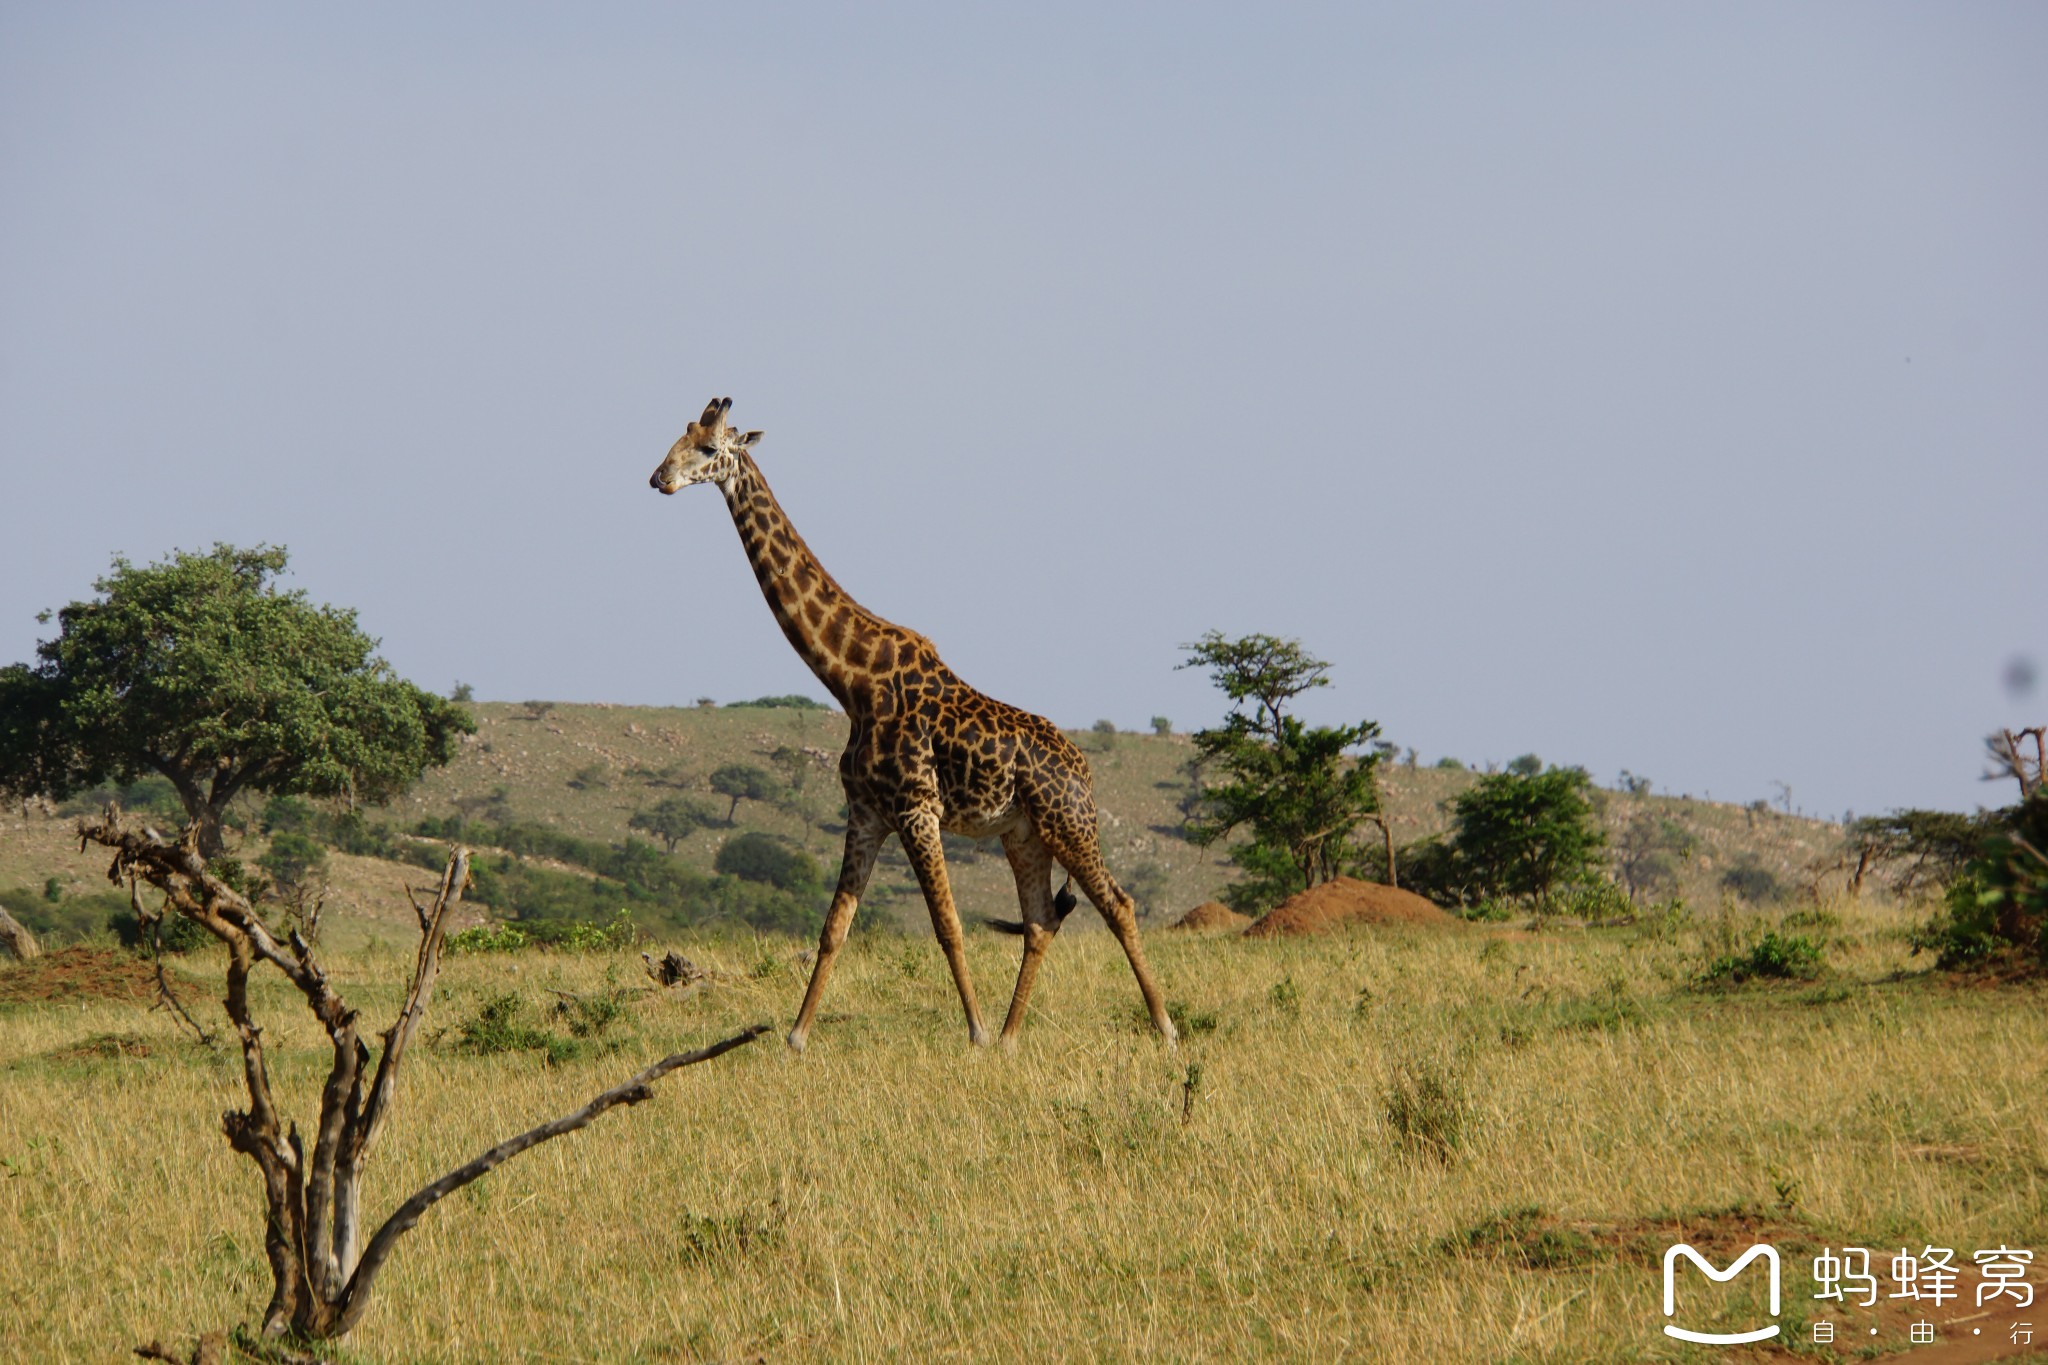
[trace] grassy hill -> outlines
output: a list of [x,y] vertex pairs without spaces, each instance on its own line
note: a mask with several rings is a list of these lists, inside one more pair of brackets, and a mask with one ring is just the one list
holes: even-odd
[[[388,808],[363,813],[382,846],[332,857],[328,924],[345,937],[409,932],[410,916],[398,883],[426,879],[420,864],[439,862],[441,843],[408,835],[462,816],[464,839],[487,846],[492,830],[513,827],[535,835],[494,863],[543,882],[568,913],[606,914],[606,887],[569,897],[570,878],[589,883],[597,860],[582,844],[614,848],[629,839],[632,816],[672,796],[689,797],[733,816],[733,825],[699,829],[681,842],[669,863],[700,907],[717,901],[714,867],[721,846],[748,833],[767,834],[809,857],[822,881],[782,899],[805,914],[822,913],[839,855],[837,757],[848,735],[845,716],[823,709],[747,706],[673,708],[527,703],[477,703],[478,730],[453,761]],[[1076,733],[1094,771],[1106,858],[1149,922],[1164,922],[1217,893],[1237,876],[1220,849],[1199,849],[1180,834],[1192,744],[1184,735]],[[1693,845],[1677,870],[1679,892],[1694,908],[1713,908],[1727,895],[1722,879],[1732,868],[1752,869],[1752,880],[1790,898],[1819,883],[1840,886],[1842,832],[1838,825],[1691,798],[1604,792],[1601,814],[1612,844],[1645,815],[1665,823]],[[79,854],[68,816],[13,808],[0,828],[0,893],[39,897],[54,876],[60,900],[106,891],[101,858]],[[1401,844],[1448,828],[1447,802],[1477,779],[1471,772],[1391,765],[1383,769],[1383,792]],[[962,917],[1015,914],[1014,885],[998,844],[948,838],[949,864]],[[893,840],[887,844],[860,918],[869,926],[929,932],[927,915],[909,866]],[[730,801],[709,788],[710,774],[731,763],[755,766],[774,778],[774,799]],[[240,856],[254,860],[265,847],[254,804],[241,809]],[[497,897],[502,901],[539,892],[524,884]],[[660,931],[662,916],[636,911],[636,919]],[[1098,918],[1082,914],[1073,926],[1098,929]]]

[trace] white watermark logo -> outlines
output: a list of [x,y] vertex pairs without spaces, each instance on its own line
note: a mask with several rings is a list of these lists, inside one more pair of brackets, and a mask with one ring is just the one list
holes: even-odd
[[[1681,1256],[1689,1260],[1710,1279],[1718,1283],[1727,1283],[1759,1257],[1767,1261],[1769,1276],[1769,1313],[1774,1318],[1779,1315],[1781,1303],[1781,1272],[1779,1255],[1774,1247],[1761,1243],[1753,1245],[1725,1270],[1720,1270],[1689,1244],[1680,1243],[1669,1248],[1663,1258],[1664,1313],[1666,1317],[1676,1316],[1675,1268]],[[1664,1327],[1665,1334],[1677,1339],[1700,1344],[1740,1344],[1761,1341],[1778,1335],[1781,1329],[1776,1323],[1751,1331],[1732,1333],[1709,1333],[1690,1330],[1668,1322]]]

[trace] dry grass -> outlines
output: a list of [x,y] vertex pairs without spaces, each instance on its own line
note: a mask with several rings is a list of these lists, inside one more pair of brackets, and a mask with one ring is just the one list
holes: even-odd
[[[1409,934],[1266,942],[1156,934],[1147,947],[1171,999],[1211,1023],[1174,1055],[1143,1032],[1129,972],[1104,934],[1064,938],[1049,960],[1018,1052],[970,1051],[940,956],[930,944],[874,935],[849,947],[804,1058],[765,1043],[671,1080],[656,1101],[526,1156],[434,1211],[402,1247],[351,1347],[361,1360],[1021,1359],[1688,1359],[1658,1333],[1656,1252],[1680,1213],[1752,1205],[1783,1238],[1974,1246],[2048,1244],[2048,1150],[2038,1118],[2048,1040],[2040,993],[2026,988],[1961,989],[1893,975],[1909,963],[1889,915],[1851,911],[1822,982],[1703,993],[1689,982],[1714,945],[1711,931]],[[253,1318],[267,1293],[251,1168],[220,1139],[217,1115],[240,1098],[234,1063],[179,1041],[168,1021],[132,1005],[87,1001],[0,1009],[0,1342],[24,1359],[106,1360],[134,1342]],[[682,1004],[648,994],[634,1004],[617,1051],[547,1067],[535,1053],[472,1057],[444,1044],[415,1054],[374,1178],[373,1209],[504,1135],[573,1106],[649,1059],[763,1018],[788,1021],[803,985],[795,942],[730,940],[685,945],[722,983]],[[620,959],[531,956],[451,960],[428,1029],[452,1026],[493,993],[638,983]],[[260,999],[285,1092],[304,1114],[325,1063],[311,1020],[271,981]],[[372,1020],[395,1009],[407,960],[373,944],[332,964]],[[1012,942],[976,935],[970,953],[986,1011],[998,1016],[1014,965]],[[1803,1312],[1798,1256],[1788,1254],[1788,1318]],[[1181,1120],[1190,1065],[1201,1067],[1188,1122]],[[1403,1135],[1435,1121],[1438,1142]]]

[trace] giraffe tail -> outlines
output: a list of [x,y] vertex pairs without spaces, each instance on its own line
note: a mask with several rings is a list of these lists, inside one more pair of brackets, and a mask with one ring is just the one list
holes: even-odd
[[[1071,877],[1069,877],[1055,894],[1053,900],[1053,916],[1052,927],[1056,930],[1078,904],[1078,899],[1071,889]],[[983,921],[988,927],[1001,933],[1020,936],[1024,934],[1026,925],[1021,921],[1004,920],[985,916]]]

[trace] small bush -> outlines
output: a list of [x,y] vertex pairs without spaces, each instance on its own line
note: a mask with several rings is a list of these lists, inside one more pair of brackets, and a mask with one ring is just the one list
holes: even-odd
[[1743,900],[1756,905],[1777,900],[1781,894],[1781,886],[1775,874],[1758,863],[1752,855],[1744,855],[1737,863],[1722,874],[1721,886]]
[[1488,898],[1458,908],[1464,918],[1474,922],[1499,923],[1515,919],[1519,908],[1511,901],[1499,898]]
[[485,1056],[513,1052],[535,1051],[542,1053],[549,1066],[572,1059],[582,1050],[577,1044],[524,1021],[525,1004],[516,993],[507,992],[487,997],[473,1014],[456,1026],[456,1050],[474,1055]]
[[538,1052],[548,1066],[556,1066],[584,1055],[590,1050],[589,1041],[622,1011],[614,1008],[595,1024],[590,1023],[591,1016],[580,1014],[569,1000],[558,1003],[554,1012],[569,1021],[573,1032],[579,1019],[586,1027],[574,1037],[565,1037],[527,1021],[527,1005],[515,992],[487,996],[475,1013],[456,1026],[456,1050],[473,1055],[484,1056],[515,1052]]
[[327,866],[326,849],[307,834],[280,829],[272,834],[270,847],[258,861],[258,865],[282,891],[289,893],[301,891],[309,887],[323,875]]
[[609,983],[602,991],[590,994],[561,994],[551,1009],[551,1017],[567,1029],[574,1038],[586,1040],[600,1037],[614,1024],[625,1016],[632,993]]
[[1601,878],[1591,878],[1556,887],[1536,900],[1536,911],[1539,916],[1557,916],[1582,919],[1590,923],[1613,919],[1633,919],[1637,910],[1624,891],[1614,883]]
[[638,929],[623,907],[606,923],[585,920],[535,920],[476,926],[447,936],[445,947],[450,954],[521,951],[528,949],[549,949],[572,952],[617,952],[631,947],[639,941]]
[[[774,696],[765,696],[748,701],[739,701],[728,703],[726,709],[785,709],[819,711],[831,710],[829,705],[802,694],[785,694]],[[700,699],[699,705],[710,699]]]
[[719,850],[714,861],[716,872],[752,882],[764,883],[786,892],[816,887],[823,876],[817,863],[803,852],[789,847],[777,836],[750,831],[726,842]]
[[1399,1065],[1383,1095],[1384,1112],[1402,1147],[1416,1153],[1448,1164],[1464,1141],[1467,1116],[1466,1104],[1456,1078],[1448,1068],[1430,1062],[1413,1062]]
[[1979,853],[1950,885],[1943,905],[1911,939],[1914,952],[1934,951],[1939,969],[1950,970],[1982,966],[2001,959],[2020,959],[2036,970],[2048,967],[2048,787],[2042,787],[2019,806],[1996,812]]
[[1699,978],[1703,984],[1742,983],[1753,979],[1814,980],[1822,973],[1826,951],[1820,942],[1802,935],[1784,935],[1770,930],[1747,952],[1724,953],[1710,962]]

